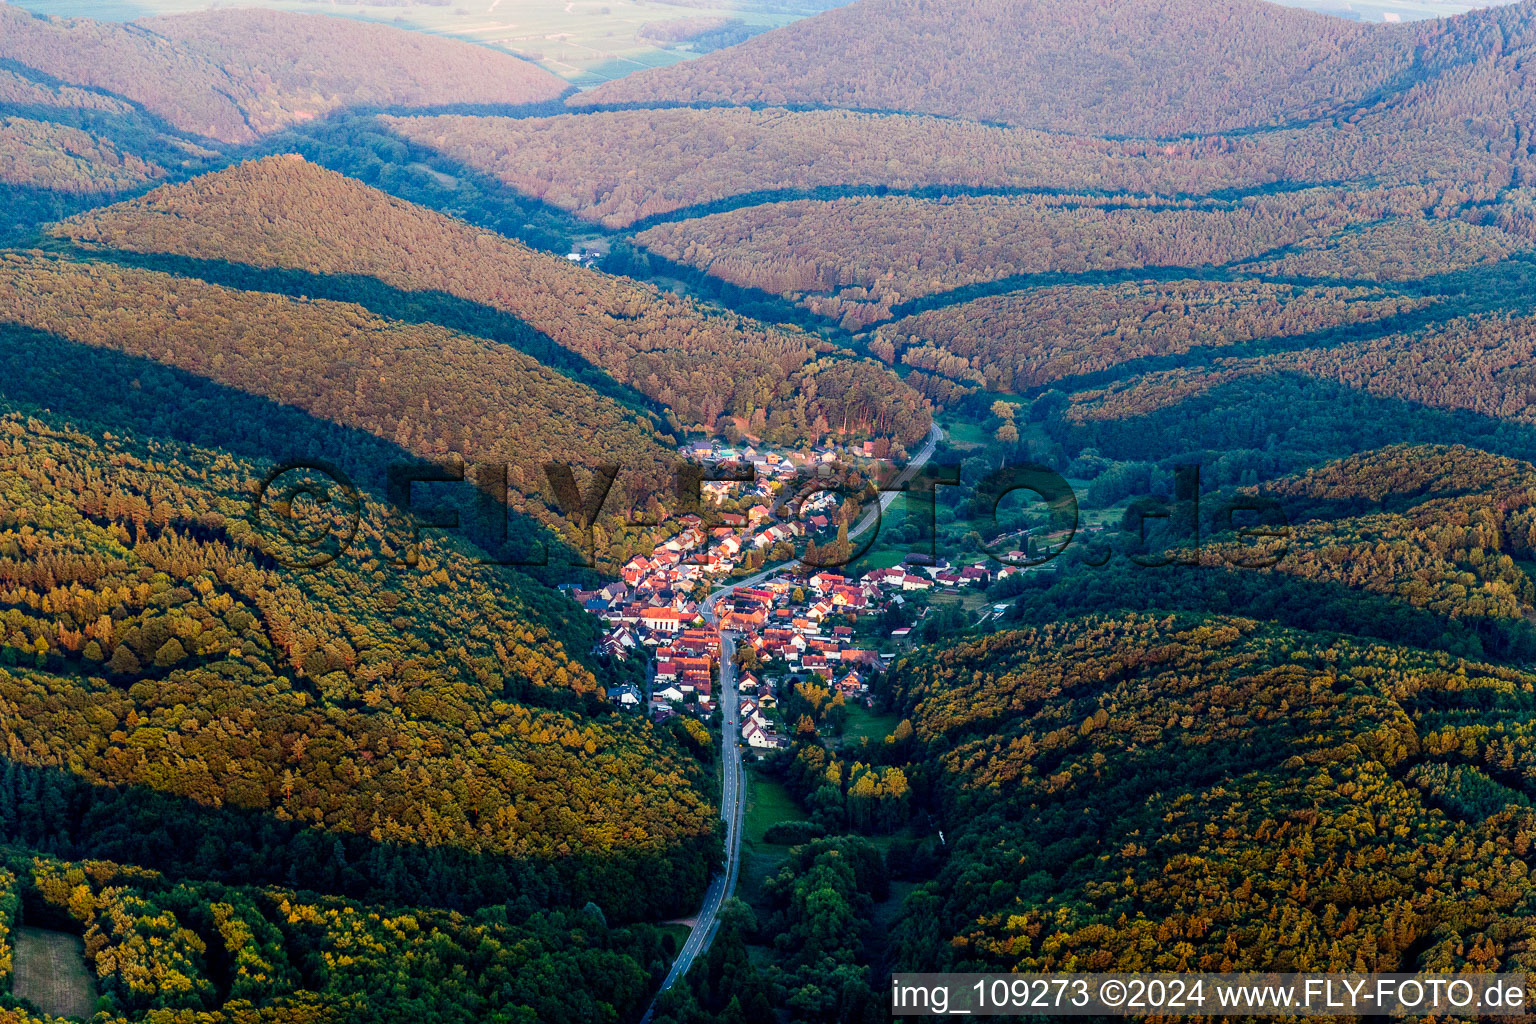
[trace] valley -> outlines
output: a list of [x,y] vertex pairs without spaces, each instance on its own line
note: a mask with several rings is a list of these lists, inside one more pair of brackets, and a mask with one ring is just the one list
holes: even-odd
[[863,0],[853,3],[476,3],[143,10],[96,2],[0,11],[0,879],[0,1016],[27,1024],[53,1013],[103,1024],[415,1021],[859,1024],[887,1019],[893,972],[1525,972],[1533,962],[1531,705],[1536,688],[1536,123],[1536,0],[1484,6],[1406,2],[1281,6],[1257,0]]

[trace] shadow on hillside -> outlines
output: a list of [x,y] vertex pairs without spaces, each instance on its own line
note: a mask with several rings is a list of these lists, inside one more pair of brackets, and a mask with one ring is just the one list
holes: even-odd
[[1311,349],[1323,349],[1431,328],[1455,319],[1462,314],[1442,306],[1430,306],[1375,319],[1346,324],[1301,334],[1268,337],[1226,345],[1198,347],[1185,352],[1139,357],[1100,370],[1064,376],[1019,392],[1021,397],[1033,398],[1048,390],[1082,391],[1103,388],[1120,381],[1169,370],[1209,367],[1218,361],[1252,358]]
[[[1090,188],[1009,186],[997,185],[934,184],[905,187],[874,184],[843,184],[822,186],[773,188],[740,193],[640,218],[621,230],[636,234],[658,224],[685,221],[762,205],[802,201],[826,202],[862,198],[908,198],[934,200],[958,197],[975,197],[1083,196],[1108,202],[1075,201],[1063,203],[1052,208],[1063,210],[1091,209],[1100,210],[1134,209],[1140,211],[1184,210],[1177,200],[1166,195],[1119,192]],[[1224,202],[1212,199],[1212,204],[1226,206]],[[1146,200],[1133,205],[1131,200]]]
[[1462,409],[1438,409],[1405,400],[1379,396],[1334,382],[1289,371],[1239,378],[1149,412],[1120,419],[1077,423],[1055,420],[1047,428],[1073,452],[1091,447],[1113,460],[1201,463],[1207,487],[1265,480],[1309,466],[1362,452],[1400,444],[1460,444],[1536,463],[1536,428]]
[[1437,327],[1466,316],[1494,313],[1529,315],[1536,307],[1536,262],[1518,257],[1489,266],[1432,276],[1417,282],[1376,284],[1368,281],[1310,278],[1264,278],[1268,281],[1300,287],[1382,288],[1390,292],[1437,299],[1427,306],[1386,317],[1289,336],[1271,336],[1228,345],[1199,347],[1184,353],[1136,358],[1099,371],[1067,376],[1021,393],[1028,398],[1048,389],[1092,389],[1135,376],[1175,368],[1209,365],[1220,359],[1241,359],[1309,349],[1320,349]]
[[836,334],[846,334],[837,318],[818,314],[782,296],[753,287],[734,284],[687,264],[675,262],[636,246],[616,247],[603,269],[642,281],[653,281],[658,278],[678,281],[686,295],[694,299],[714,303],[736,314],[772,324],[791,324],[816,332],[825,330]]
[[1075,272],[1059,271],[1019,274],[961,286],[908,300],[893,307],[887,323],[924,312],[1015,292],[1051,287],[1076,286],[1100,287],[1139,282],[1170,283],[1185,281],[1233,282],[1262,282],[1300,287],[1367,288],[1416,296],[1445,298],[1440,307],[1452,316],[1504,309],[1515,296],[1523,299],[1512,308],[1528,311],[1536,302],[1536,261],[1518,256],[1496,263],[1405,281],[1287,275],[1261,275],[1239,269],[1244,265],[1283,255],[1295,247],[1285,246],[1240,258],[1229,263],[1194,266],[1148,266]]
[[[604,234],[603,230],[553,206],[519,192],[488,175],[387,130],[374,115],[342,111],[310,124],[296,127],[230,153],[232,164],[275,154],[297,153],[314,163],[353,178],[403,200],[423,206],[558,255],[565,255],[576,238]],[[418,114],[422,111],[399,111],[403,114]]]
[[323,299],[357,304],[378,315],[406,323],[435,325],[505,344],[553,370],[636,411],[654,413],[657,403],[637,390],[616,381],[603,370],[521,320],[501,310],[437,290],[409,291],[396,288],[368,275],[318,273],[290,268],[266,268],[230,261],[68,246],[63,248],[72,258],[99,260],[196,279],[231,288],[277,294],[294,298]]
[[6,184],[0,192],[5,201],[0,206],[0,247],[11,247],[38,243],[38,225],[67,218],[81,212],[136,195],[159,183],[152,182],[140,187],[119,192],[103,193],[93,192],[83,193]]
[[[316,461],[338,468],[361,490],[392,506],[388,480],[392,468],[426,466],[422,457],[374,435],[317,418],[301,410],[143,358],[72,342],[51,334],[0,321],[0,395],[17,406],[45,411],[83,427],[89,425],[138,439],[153,438],[220,450],[255,461],[258,468]],[[507,562],[510,552],[547,551],[552,571],[580,562],[582,558],[536,518],[509,510],[505,550],[487,552]],[[460,543],[498,536],[474,518],[483,508],[450,485],[431,485],[431,494],[415,496],[413,508],[445,506],[460,512],[465,527],[453,538]],[[549,574],[531,565],[526,571],[540,579]],[[405,518],[391,528],[410,529]]]
[[553,860],[481,854],[456,846],[380,842],[354,832],[316,828],[266,812],[227,805],[215,806],[141,786],[99,786],[66,770],[29,766],[0,757],[0,841],[27,846],[67,859],[102,859],[151,867],[172,877],[242,885],[276,885],[388,904],[427,905],[471,912],[489,904],[519,902],[527,910],[595,901],[612,920],[660,919],[695,905],[719,856],[718,839],[708,835],[672,847],[664,856],[623,850],[571,855]]
[[1279,571],[1265,571],[1235,566],[1168,565],[1148,569],[1117,557],[1099,569],[1067,561],[1059,574],[1041,574],[1012,610],[1008,625],[1036,624],[1084,615],[1173,611],[1242,616],[1310,632],[1350,635],[1473,659],[1524,661],[1536,657],[1536,624],[1524,620],[1475,615],[1454,617],[1389,596],[1331,581],[1313,580]]
[[176,128],[163,118],[134,101],[111,91],[70,82],[14,59],[0,58],[0,68],[47,89],[65,88],[102,97],[108,102],[104,106],[116,105],[121,109],[105,109],[57,104],[0,103],[0,113],[60,124],[79,129],[106,140],[121,150],[154,162],[169,170],[199,166],[197,151],[203,151],[216,159],[218,144]]

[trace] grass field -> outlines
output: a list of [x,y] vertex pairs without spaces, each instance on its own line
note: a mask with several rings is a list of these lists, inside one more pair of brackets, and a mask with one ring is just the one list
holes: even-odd
[[967,418],[940,416],[940,425],[945,430],[947,441],[958,447],[984,447],[991,443],[993,438],[980,422]]
[[806,815],[784,786],[756,771],[749,771],[747,775],[748,781],[748,793],[743,840],[748,843],[762,844],[764,833],[776,822],[791,820],[802,820]]
[[738,895],[761,913],[765,908],[761,893],[763,881],[777,872],[788,855],[789,846],[764,843],[763,837],[768,828],[779,821],[802,820],[807,815],[783,785],[752,769],[747,773],[747,804],[743,833],[743,850]]
[[934,592],[930,602],[935,605],[950,604],[958,604],[967,611],[976,614],[982,612],[992,604],[983,590],[972,587],[959,591]]
[[93,1013],[97,997],[93,978],[84,963],[82,938],[73,934],[25,926],[17,928],[14,934],[14,992],[52,1016],[85,1019]]
[[878,714],[862,706],[850,704],[847,710],[847,722],[843,737],[843,741],[856,743],[862,738],[868,738],[874,741],[879,741],[892,732],[899,723],[900,715],[893,713]]

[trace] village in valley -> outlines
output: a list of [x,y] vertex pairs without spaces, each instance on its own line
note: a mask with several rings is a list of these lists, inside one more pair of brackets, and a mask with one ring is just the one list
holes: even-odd
[[871,445],[820,446],[806,453],[716,441],[690,443],[682,454],[717,475],[752,478],[701,482],[702,513],[678,517],[679,530],[623,566],[620,579],[594,591],[567,584],[562,589],[605,625],[598,651],[620,661],[641,660],[647,667],[647,686],[625,685],[608,694],[615,705],[662,721],[682,713],[708,721],[717,709],[722,629],[736,633],[741,741],[760,752],[790,745],[776,709],[785,689],[803,681],[827,688],[838,704],[871,708],[870,675],[888,663],[929,608],[927,595],[983,587],[1022,569],[991,562],[955,567],[942,560],[920,565],[917,558],[850,577],[843,568],[815,568],[838,560],[824,555],[849,551],[848,526],[855,511],[834,492],[805,484],[824,466],[873,466]]

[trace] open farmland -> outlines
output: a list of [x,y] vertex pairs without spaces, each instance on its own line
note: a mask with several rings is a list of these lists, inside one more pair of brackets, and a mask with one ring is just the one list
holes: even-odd
[[13,986],[16,995],[31,1002],[53,1016],[82,1019],[91,1015],[97,1000],[94,982],[83,960],[83,946],[80,937],[69,933],[33,927],[19,927],[14,934],[15,972]]

